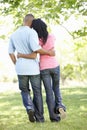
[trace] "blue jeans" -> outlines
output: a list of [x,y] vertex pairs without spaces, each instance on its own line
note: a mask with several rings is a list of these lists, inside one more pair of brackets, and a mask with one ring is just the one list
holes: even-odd
[[59,86],[60,78],[60,68],[58,65],[58,67],[50,69],[41,70],[41,77],[43,81],[46,93],[46,101],[48,106],[50,117],[52,117],[53,109],[56,108],[60,108],[61,107],[65,110],[66,109],[64,105],[62,103],[62,99]]
[[[43,112],[43,106],[42,93],[41,86],[40,75],[31,75],[33,76],[25,75],[18,75],[19,84],[19,88],[21,91],[22,98],[24,106],[25,106],[27,112],[30,108],[31,109],[35,111],[35,113],[36,121],[40,122],[44,121]],[[29,80],[30,82],[32,87],[33,93],[33,102],[30,96],[29,85]]]

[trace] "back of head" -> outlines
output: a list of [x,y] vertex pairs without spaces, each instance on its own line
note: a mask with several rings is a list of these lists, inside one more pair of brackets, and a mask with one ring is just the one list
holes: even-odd
[[24,18],[23,23],[23,25],[30,26],[31,27],[32,22],[34,18],[35,17],[31,14],[27,14]]
[[40,19],[34,19],[32,22],[31,28],[32,26],[34,30],[35,29],[38,34],[38,36],[41,40],[42,39],[44,45],[46,43],[48,35],[47,26],[44,21],[43,21]]

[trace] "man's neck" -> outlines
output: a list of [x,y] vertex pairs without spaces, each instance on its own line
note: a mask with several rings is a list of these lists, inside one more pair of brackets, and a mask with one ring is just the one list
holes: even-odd
[[23,23],[23,26],[27,26],[30,27],[30,25],[26,23]]

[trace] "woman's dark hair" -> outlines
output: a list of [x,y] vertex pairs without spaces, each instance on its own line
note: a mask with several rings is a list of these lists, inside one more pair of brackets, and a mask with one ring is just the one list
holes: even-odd
[[44,22],[40,19],[34,19],[31,26],[34,28],[32,29],[35,29],[38,34],[38,37],[42,40],[43,44],[45,44],[47,40],[48,35],[47,26],[45,23],[46,22]]

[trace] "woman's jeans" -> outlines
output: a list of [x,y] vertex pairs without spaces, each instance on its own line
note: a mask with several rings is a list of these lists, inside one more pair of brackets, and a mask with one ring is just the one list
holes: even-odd
[[50,69],[41,70],[41,78],[43,82],[45,88],[46,94],[46,100],[48,107],[50,117],[52,117],[53,114],[52,113],[54,112],[54,108],[58,108],[63,107],[64,111],[65,109],[65,107],[62,103],[62,99],[59,86],[60,78],[60,68],[58,65],[58,67]]
[[[24,106],[25,106],[26,110],[27,111],[31,109],[35,111],[35,113],[36,121],[40,122],[44,121],[43,112],[43,104],[42,95],[41,86],[40,75],[31,75],[33,76],[25,75],[18,75],[19,84],[19,88],[21,91],[22,98]],[[33,93],[33,103],[31,98],[30,96],[29,83],[29,82],[30,81],[32,87]]]

